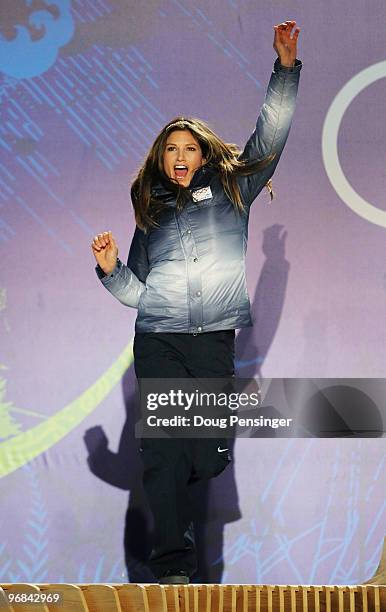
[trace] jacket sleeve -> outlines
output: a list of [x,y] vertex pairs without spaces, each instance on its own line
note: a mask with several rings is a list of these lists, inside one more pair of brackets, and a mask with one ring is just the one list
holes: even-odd
[[243,151],[238,158],[251,161],[276,153],[275,159],[263,170],[248,176],[238,177],[238,182],[244,205],[249,206],[257,196],[267,182],[272,176],[279,160],[288,136],[294,112],[300,74],[302,62],[297,58],[293,67],[282,66],[277,57],[270,79],[262,108],[261,108],[254,131],[248,140]]
[[98,277],[109,292],[123,304],[132,307],[137,308],[141,294],[146,290],[145,282],[149,271],[149,265],[147,251],[146,235],[143,231],[136,227],[132,242],[130,248],[126,267],[118,258],[116,268],[108,275],[105,274],[98,264],[95,268]]
[[107,290],[119,301],[123,304],[134,308],[138,307],[139,300],[142,294],[146,289],[145,284],[138,279],[131,269],[121,262],[118,257],[117,263],[114,269],[110,274],[106,275],[98,264],[95,268],[98,277]]
[[128,255],[127,265],[141,282],[145,283],[149,270],[149,264],[147,250],[147,235],[140,229],[136,227]]

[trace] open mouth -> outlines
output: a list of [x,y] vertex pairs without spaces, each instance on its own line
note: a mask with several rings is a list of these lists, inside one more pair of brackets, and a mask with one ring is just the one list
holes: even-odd
[[175,165],[174,167],[175,177],[178,179],[182,179],[186,177],[188,172],[188,167],[185,165]]

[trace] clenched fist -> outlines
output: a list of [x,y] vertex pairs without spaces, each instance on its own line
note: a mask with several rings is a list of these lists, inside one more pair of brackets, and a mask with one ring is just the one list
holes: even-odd
[[106,274],[110,274],[114,269],[117,263],[118,249],[114,238],[113,238],[111,230],[97,235],[94,239],[91,245],[93,253],[98,264]]
[[[300,27],[297,27],[296,21],[292,20],[288,20],[280,24],[274,26],[274,38],[273,47],[278,54],[281,65],[288,67],[293,67],[297,56],[297,43],[300,31]],[[292,38],[291,34],[294,27],[295,29]]]

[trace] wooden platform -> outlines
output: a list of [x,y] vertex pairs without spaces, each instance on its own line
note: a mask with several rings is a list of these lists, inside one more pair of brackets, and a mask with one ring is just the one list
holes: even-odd
[[[205,585],[171,586],[124,584],[43,584],[36,585],[25,584],[2,584],[0,590],[0,612],[64,612],[68,610],[72,612],[259,612],[386,612],[386,586],[376,585],[346,586],[307,586],[295,585],[291,586],[269,585]],[[60,602],[54,603],[57,595],[60,595]]]
[[252,585],[216,585],[161,586],[156,584],[0,584],[0,612],[101,612],[386,612],[386,539],[385,537],[380,562],[373,577],[363,584],[356,586]]

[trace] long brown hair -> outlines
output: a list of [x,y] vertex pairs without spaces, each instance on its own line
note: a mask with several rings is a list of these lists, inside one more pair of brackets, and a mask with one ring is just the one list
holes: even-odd
[[[206,160],[206,165],[214,166],[218,172],[225,192],[232,202],[236,210],[240,211],[244,208],[236,178],[240,176],[247,176],[262,170],[276,157],[275,153],[262,159],[257,159],[250,162],[238,159],[241,152],[237,145],[226,143],[213,132],[206,122],[196,118],[186,118],[179,116],[169,122],[161,131],[156,138],[150,150],[131,187],[131,195],[137,226],[146,231],[151,227],[159,226],[156,219],[163,207],[162,202],[152,197],[152,188],[155,182],[160,181],[167,188],[176,195],[176,210],[181,210],[191,196],[188,188],[174,182],[164,173],[163,160],[163,155],[169,133],[174,130],[189,130],[199,143],[203,156]],[[273,196],[271,181],[266,184],[272,200]]]

